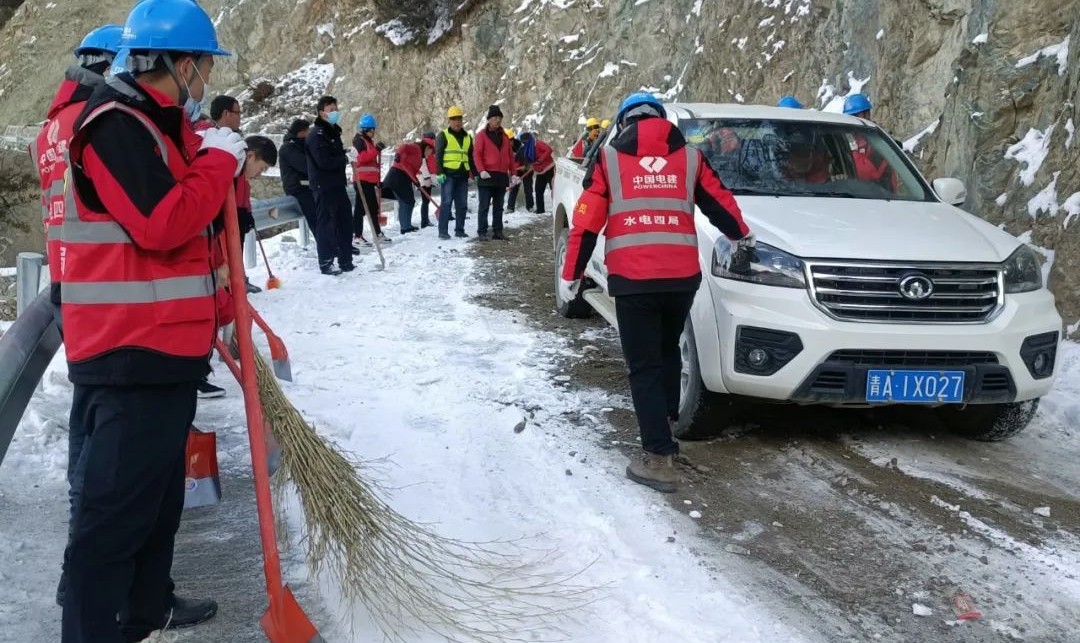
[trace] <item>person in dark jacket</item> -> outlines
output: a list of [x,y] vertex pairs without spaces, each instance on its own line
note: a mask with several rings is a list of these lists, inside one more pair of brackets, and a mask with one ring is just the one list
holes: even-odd
[[441,187],[441,204],[439,220],[439,239],[449,239],[449,222],[451,218],[451,205],[455,212],[455,237],[464,238],[468,236],[464,229],[467,208],[468,182],[474,168],[473,155],[473,137],[464,130],[463,120],[464,112],[458,106],[451,106],[447,112],[449,127],[438,134],[436,138],[436,154],[437,180]]
[[280,172],[284,193],[295,198],[298,202],[309,229],[314,234],[316,227],[316,208],[308,177],[308,171],[305,147],[305,140],[309,132],[310,122],[305,119],[296,119],[291,124],[284,138],[283,144],[279,150]]
[[[316,202],[316,233],[317,251],[320,270],[323,274],[334,275],[354,270],[352,242],[353,233],[352,208],[348,197],[346,171],[349,161],[341,138],[342,130],[338,124],[341,116],[336,99],[331,96],[322,96],[317,103],[317,118],[305,142],[308,165],[308,177]],[[338,268],[333,265],[336,257]]]
[[682,360],[678,342],[701,280],[695,217],[695,206],[729,239],[731,265],[746,265],[755,242],[735,200],[698,148],[688,146],[681,132],[667,120],[664,106],[650,93],[636,93],[624,100],[615,121],[621,129],[611,144],[605,147],[583,181],[585,190],[575,206],[559,295],[565,302],[580,296],[579,285],[600,233],[605,233],[608,292],[615,298],[616,314],[643,451],[625,470],[631,480],[663,492],[676,492],[678,482],[672,459],[679,449],[672,432],[678,417]]
[[507,194],[506,213],[515,213],[519,191],[523,185],[527,211],[532,212],[534,208],[533,177],[533,164],[536,159],[536,151],[535,144],[530,145],[531,140],[527,132],[522,134],[520,139],[514,137],[512,130],[507,130],[507,135],[511,140],[517,169],[515,173],[521,183],[512,184]]
[[498,105],[491,105],[487,111],[487,126],[477,134],[474,155],[475,167],[478,174],[478,240],[487,241],[488,216],[489,208],[492,213],[492,239],[506,240],[503,230],[503,207],[506,189],[512,184],[517,185],[521,180],[515,175],[516,165],[513,158],[512,146],[501,124],[503,115]]
[[68,555],[61,639],[62,643],[120,643],[142,640],[163,629],[170,617],[169,576],[184,497],[185,446],[197,405],[196,384],[207,372],[219,315],[208,235],[245,156],[246,146],[239,134],[223,128],[206,130],[200,142],[187,122],[197,117],[215,56],[222,56],[210,18],[198,5],[187,0],[145,0],[131,10],[120,42],[136,72],[113,75],[93,93],[76,122],[71,146],[68,194],[74,207],[65,211],[65,267],[62,279],[62,307],[68,375],[74,386],[71,417],[85,427],[87,438],[76,468],[84,486],[77,503]]

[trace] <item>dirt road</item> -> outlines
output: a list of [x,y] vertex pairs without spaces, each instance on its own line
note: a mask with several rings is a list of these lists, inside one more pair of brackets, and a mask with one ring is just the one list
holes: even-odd
[[[929,413],[916,409],[864,411],[781,406],[753,406],[737,426],[723,428],[713,441],[684,443],[680,469],[686,483],[681,491],[666,498],[676,509],[691,514],[712,546],[700,552],[702,562],[780,609],[800,611],[809,627],[828,640],[1080,642],[1080,438],[1078,406],[1047,403],[1033,426],[1007,443],[978,444],[949,434]],[[607,413],[581,408],[581,416],[604,417],[612,426],[598,428],[596,438],[632,454],[637,449],[637,434],[617,334],[600,318],[567,321],[553,312],[554,271],[549,221],[543,218],[519,229],[509,243],[470,244],[493,288],[480,299],[487,306],[524,312],[537,327],[568,338],[577,357],[562,366],[574,386],[603,388],[624,398],[626,404]],[[970,593],[983,617],[959,623],[950,599],[958,592]]]

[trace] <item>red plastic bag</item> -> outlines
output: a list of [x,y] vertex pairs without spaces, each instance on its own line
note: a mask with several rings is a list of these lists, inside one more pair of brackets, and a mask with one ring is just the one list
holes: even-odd
[[212,432],[203,432],[193,426],[189,432],[186,450],[184,509],[218,504],[222,497],[216,450],[216,434]]

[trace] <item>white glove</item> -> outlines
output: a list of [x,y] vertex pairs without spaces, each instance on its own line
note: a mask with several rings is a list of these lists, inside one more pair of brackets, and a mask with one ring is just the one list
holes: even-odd
[[346,152],[347,157],[350,163],[355,163],[358,157],[358,153],[355,148],[349,147]]
[[490,173],[486,171],[482,171],[479,176],[483,179],[490,179],[491,177]]
[[560,279],[559,291],[560,297],[563,301],[573,301],[578,295],[578,291],[580,284],[580,279],[571,281],[563,279]]
[[432,187],[434,182],[432,177],[429,175],[419,177],[419,184],[423,187]]
[[228,127],[209,129],[202,133],[203,142],[200,149],[217,149],[230,154],[237,160],[237,166],[233,176],[238,176],[246,159],[247,144],[239,134],[233,131]]
[[522,181],[521,177],[515,175],[510,178],[510,185],[515,187],[521,185]]

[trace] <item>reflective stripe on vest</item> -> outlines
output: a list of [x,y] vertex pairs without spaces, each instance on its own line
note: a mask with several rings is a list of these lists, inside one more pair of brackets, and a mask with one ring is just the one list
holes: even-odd
[[[608,212],[608,216],[645,211],[679,212],[693,218],[695,214],[694,195],[699,164],[699,157],[695,150],[687,146],[683,151],[686,155],[686,172],[684,177],[687,196],[683,199],[669,198],[645,197],[626,198],[623,191],[619,152],[613,147],[607,146],[603,147],[606,175],[611,196]],[[628,247],[648,245],[677,245],[697,247],[696,234],[661,232],[644,229],[639,232],[635,231],[626,232],[615,237],[606,237],[604,254]]]
[[447,170],[454,170],[461,169],[470,170],[469,159],[468,153],[472,145],[472,137],[466,133],[463,143],[454,136],[449,128],[443,131],[446,139],[446,145],[443,156],[443,168]]
[[63,302],[67,304],[139,304],[205,297],[214,292],[212,276],[208,275],[170,278],[141,282],[64,282],[62,293]]

